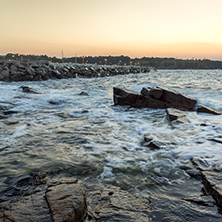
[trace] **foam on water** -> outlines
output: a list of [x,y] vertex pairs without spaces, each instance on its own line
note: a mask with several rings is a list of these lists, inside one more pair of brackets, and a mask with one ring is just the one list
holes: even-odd
[[[152,190],[164,189],[163,186],[172,186],[176,184],[185,184],[191,179],[180,167],[194,157],[207,162],[208,169],[222,170],[222,145],[211,140],[215,138],[221,138],[222,128],[222,117],[205,114],[188,113],[188,117],[191,123],[186,125],[179,125],[173,129],[166,120],[166,114],[164,110],[140,109],[125,107],[113,106],[112,93],[114,87],[124,87],[139,91],[142,87],[163,86],[178,90],[197,99],[199,103],[222,111],[222,94],[220,90],[222,86],[222,70],[163,70],[156,72],[110,77],[86,79],[74,79],[52,80],[41,82],[0,83],[0,105],[5,105],[18,112],[9,117],[9,120],[17,120],[18,124],[6,125],[2,119],[0,125],[1,130],[0,137],[0,158],[1,164],[0,173],[1,177],[34,170],[53,168],[62,165],[75,165],[75,171],[100,181],[111,181],[133,187],[148,193]],[[143,145],[144,134],[153,139],[162,143],[161,150],[153,150]],[[29,86],[43,94],[28,94],[23,92],[19,86]],[[87,92],[89,96],[78,95],[83,91]]]

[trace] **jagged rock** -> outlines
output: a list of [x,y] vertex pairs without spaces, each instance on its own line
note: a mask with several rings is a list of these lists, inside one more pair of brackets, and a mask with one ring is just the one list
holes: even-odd
[[222,208],[222,173],[215,172],[211,171],[203,171],[202,174],[202,180],[204,187],[205,191],[207,194],[212,196],[220,208],[221,206]]
[[159,88],[152,88],[149,93],[149,96],[154,97],[156,99],[160,99],[163,95],[163,90]]
[[180,108],[186,110],[192,110],[195,108],[197,101],[194,99],[188,96],[174,90],[163,88],[158,87],[149,89],[143,88],[141,92],[141,94],[137,92],[128,89],[122,88],[118,88],[114,87],[113,89],[114,105],[129,105],[135,107],[140,107],[155,108],[159,109],[170,108]]
[[221,115],[222,113],[219,112],[213,109],[203,105],[198,105],[197,112],[200,113],[207,113],[217,115]]
[[156,87],[154,88],[150,88],[152,89],[147,88],[143,88],[141,91],[141,94],[145,96],[150,96],[156,99],[160,99],[162,97],[163,93],[162,89]]
[[22,88],[23,92],[30,93],[39,94],[43,94],[27,86],[22,86],[19,88]]
[[114,87],[113,90],[114,105],[129,105],[133,107],[143,107],[160,109],[167,108],[168,106],[168,104],[162,101],[154,99],[150,97],[144,96],[135,91],[123,88],[118,88]]
[[193,98],[180,92],[170,89],[164,88],[157,87],[162,90],[163,94],[162,99],[167,102],[171,104],[175,107],[180,107],[185,109],[186,110],[193,110],[196,106],[197,102],[198,101]]
[[81,91],[83,92],[79,93],[79,95],[85,96],[89,96],[89,94],[85,92]]
[[149,197],[150,202],[149,207],[150,211],[150,215],[149,217],[151,222],[183,222],[188,221],[203,222],[207,222],[211,221],[218,222],[222,220],[222,215],[218,214],[217,211],[217,207],[214,205],[214,207],[210,206],[210,207],[205,205],[207,205],[205,201],[201,202],[188,200],[188,201],[177,198],[164,195],[160,194],[154,194]]
[[186,112],[173,108],[167,108],[166,110],[167,116],[167,120],[171,123],[175,124],[176,122],[176,124],[181,123],[185,124],[190,123],[188,119],[186,118],[187,114]]
[[148,147],[152,150],[160,149],[162,147],[162,143],[161,143],[157,141],[152,140],[148,142],[145,142],[143,145],[143,146]]

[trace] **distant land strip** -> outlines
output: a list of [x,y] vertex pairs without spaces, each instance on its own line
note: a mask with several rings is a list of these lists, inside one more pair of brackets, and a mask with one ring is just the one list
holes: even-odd
[[48,62],[61,63],[77,63],[105,65],[132,65],[145,66],[152,67],[158,69],[222,69],[222,61],[218,61],[207,59],[180,59],[164,57],[165,58],[157,57],[153,57],[131,58],[123,55],[119,56],[88,56],[61,58],[54,57],[50,57],[46,55],[31,55],[7,53],[9,54],[0,56],[0,60],[9,60],[7,61],[14,60],[32,61],[41,60],[47,60]]

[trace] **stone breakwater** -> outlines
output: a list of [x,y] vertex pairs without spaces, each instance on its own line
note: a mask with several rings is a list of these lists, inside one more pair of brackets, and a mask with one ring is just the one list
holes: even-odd
[[48,63],[50,62],[43,60],[38,61],[31,61],[27,62],[23,61],[0,61],[0,81],[14,82],[21,81],[39,81],[51,79],[76,78],[82,78],[101,77],[119,75],[123,75],[133,73],[141,73],[150,72],[149,68],[145,67],[134,66],[130,66],[100,65],[66,63],[57,64],[53,63]]

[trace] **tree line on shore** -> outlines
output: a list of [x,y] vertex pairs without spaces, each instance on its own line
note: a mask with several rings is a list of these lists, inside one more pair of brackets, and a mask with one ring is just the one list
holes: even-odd
[[132,58],[126,56],[120,55],[122,56],[89,56],[71,57],[65,58],[50,57],[46,55],[35,55],[15,54],[9,53],[6,55],[0,56],[0,60],[22,60],[27,61],[46,60],[50,62],[63,63],[61,62],[72,63],[97,64],[100,65],[130,65],[145,66],[152,67],[158,69],[222,69],[222,61],[217,61],[206,59],[186,59],[166,58],[154,57]]

